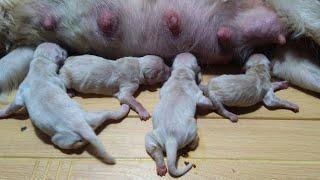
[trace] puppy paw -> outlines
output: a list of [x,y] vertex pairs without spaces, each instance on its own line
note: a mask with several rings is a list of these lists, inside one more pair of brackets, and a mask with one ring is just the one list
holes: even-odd
[[280,90],[281,89],[287,89],[291,86],[290,85],[288,81],[283,81],[281,84]]
[[156,168],[157,174],[157,175],[161,176],[161,177],[166,175],[167,171],[167,169],[165,165],[164,166],[160,166]]
[[147,112],[149,111],[144,110],[139,112],[138,111],[139,116],[142,121],[146,121],[151,117],[149,113]]
[[290,108],[290,111],[291,109],[294,113],[298,113],[300,110],[299,111],[299,106],[295,104],[292,104]]
[[238,116],[234,114],[230,113],[232,114],[228,115],[229,120],[233,123],[239,122],[238,121]]

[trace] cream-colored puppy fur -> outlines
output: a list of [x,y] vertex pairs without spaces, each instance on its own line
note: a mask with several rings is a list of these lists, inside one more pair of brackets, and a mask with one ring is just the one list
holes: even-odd
[[177,56],[174,61],[172,74],[168,81],[164,85],[161,89],[160,94],[160,102],[156,106],[152,117],[154,130],[146,135],[145,142],[147,151],[156,162],[157,171],[158,175],[163,176],[166,174],[167,170],[164,160],[163,151],[166,151],[168,159],[168,168],[171,175],[176,176],[181,176],[192,168],[192,163],[181,169],[177,169],[176,164],[178,150],[188,146],[193,150],[197,147],[199,139],[197,132],[197,127],[195,118],[196,108],[197,105],[202,105],[205,101],[211,104],[209,99],[206,98],[198,86],[196,81],[200,76],[200,68],[197,64],[197,59],[192,54],[184,53]]
[[12,51],[1,59],[0,62],[0,102],[3,103],[7,103],[7,99],[8,95],[13,89],[18,88],[19,84],[23,81],[28,72],[30,63],[33,57],[34,49],[27,47],[21,47]]
[[87,141],[97,149],[97,155],[103,162],[112,164],[115,163],[114,159],[106,152],[101,142],[97,137],[92,128],[96,128],[106,120],[109,119],[121,119],[128,113],[129,107],[125,105],[117,112],[111,112],[105,111],[101,112],[89,113],[85,112],[80,106],[67,95],[65,86],[57,74],[60,65],[64,62],[67,57],[67,52],[58,46],[58,45],[50,43],[43,43],[37,47],[34,53],[34,57],[31,63],[29,72],[19,88],[14,101],[7,109],[0,111],[0,117],[4,118],[23,108],[26,108],[32,121],[38,128],[51,137],[52,142],[59,147],[63,149],[75,149],[84,145],[83,140]]
[[140,84],[149,85],[164,82],[170,75],[170,71],[169,67],[165,65],[163,59],[157,56],[148,55],[140,58],[132,57],[127,57],[119,59],[116,61],[109,60],[99,57],[91,55],[85,55],[81,56],[77,56],[68,58],[65,64],[60,71],[60,77],[68,89],[73,89],[82,93],[90,93],[99,94],[117,97],[121,103],[129,105],[134,110],[137,112],[142,120],[147,120],[150,116],[146,109],[138,102],[135,99],[133,95],[138,89]]
[[287,82],[279,82],[271,83],[270,68],[270,63],[268,59],[264,55],[260,54],[255,54],[250,57],[245,66],[246,73],[242,75],[224,75],[214,78],[210,80],[207,87],[203,88],[205,93],[211,100],[213,104],[217,109],[218,113],[223,116],[228,117],[232,121],[237,121],[237,118],[234,116],[230,116],[230,112],[225,109],[223,105],[231,107],[248,107],[256,104],[263,101],[266,106],[270,108],[285,108],[297,112],[299,111],[299,107],[296,105],[287,101],[278,99],[275,95],[273,91],[285,89],[289,86]]

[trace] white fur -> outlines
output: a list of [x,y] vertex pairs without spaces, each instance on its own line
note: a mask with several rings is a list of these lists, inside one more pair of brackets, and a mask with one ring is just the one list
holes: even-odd
[[239,119],[235,115],[226,110],[223,105],[229,106],[242,107],[248,107],[256,104],[263,101],[266,106],[272,108],[284,108],[289,109],[297,113],[299,110],[298,106],[287,101],[278,99],[275,95],[274,91],[288,88],[287,82],[281,82],[271,83],[270,70],[269,60],[265,56],[261,54],[255,54],[250,57],[245,66],[246,69],[246,73],[242,75],[224,75],[214,78],[209,81],[208,86],[205,90],[205,93],[209,96],[212,101],[213,105],[217,110],[219,114],[230,119],[231,121],[235,122]]
[[82,56],[77,56],[68,58],[65,64],[60,71],[60,76],[67,88],[76,90],[77,92],[99,94],[117,97],[121,103],[128,104],[131,108],[137,112],[142,120],[147,120],[150,116],[146,109],[138,102],[134,99],[134,94],[138,89],[140,84],[150,85],[163,82],[168,79],[170,72],[169,67],[165,65],[163,59],[157,56],[148,55],[140,58],[132,57],[127,57],[116,60],[118,61],[109,60],[99,57],[91,55],[84,55]]
[[21,47],[12,51],[1,59],[0,62],[0,101],[3,103],[7,103],[7,99],[8,95],[11,91],[19,86],[19,85],[23,80],[27,74],[28,72],[30,63],[32,59],[34,50],[32,48],[26,47]]
[[67,53],[57,45],[50,43],[43,43],[36,48],[34,55],[35,55],[31,63],[29,72],[27,76],[20,86],[16,95],[14,102],[6,109],[0,111],[0,117],[4,118],[23,108],[26,108],[32,121],[38,128],[51,137],[52,142],[59,147],[63,149],[75,149],[81,147],[86,143],[81,140],[87,141],[96,148],[98,157],[103,161],[111,164],[115,163],[114,159],[106,152],[101,142],[97,137],[92,128],[96,128],[105,121],[110,118],[115,119],[123,118],[129,111],[129,107],[124,105],[120,111],[116,112],[110,112],[106,111],[93,113],[87,113],[74,101],[67,95],[65,86],[57,74],[58,68],[59,68],[58,64],[64,61],[67,57]]
[[203,94],[196,82],[197,74],[200,73],[200,68],[198,67],[196,58],[192,55],[187,53],[184,53],[177,56],[174,61],[172,74],[168,81],[164,85],[161,89],[160,94],[160,102],[155,106],[153,117],[152,116],[154,130],[146,135],[146,147],[147,151],[156,162],[157,170],[158,175],[163,176],[166,172],[166,167],[164,163],[163,151],[166,151],[168,159],[168,168],[170,173],[174,176],[181,176],[192,168],[191,163],[182,169],[177,169],[176,164],[177,154],[177,150],[188,146],[192,149],[195,149],[198,143],[197,127],[195,118],[194,118],[196,111],[196,107],[200,101],[207,100],[210,104],[210,102]]

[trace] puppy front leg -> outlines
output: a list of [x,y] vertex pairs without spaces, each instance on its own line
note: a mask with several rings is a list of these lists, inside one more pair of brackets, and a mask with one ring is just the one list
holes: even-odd
[[150,117],[150,115],[146,109],[137,101],[136,100],[133,96],[134,92],[139,88],[136,86],[132,86],[130,87],[125,87],[121,88],[119,93],[117,96],[120,101],[122,104],[126,104],[130,106],[133,110],[139,114],[140,119],[145,121],[149,119]]
[[299,112],[299,109],[298,105],[297,105],[285,100],[282,100],[276,97],[272,88],[271,91],[270,89],[264,98],[263,101],[266,106],[272,108],[282,108],[290,110],[296,113]]
[[155,137],[154,130],[153,132],[148,132],[145,138],[145,144],[146,150],[148,153],[156,163],[156,170],[158,175],[161,176],[165,176],[167,172],[167,168],[165,164],[164,159],[163,151],[160,146]]
[[5,109],[1,110],[0,111],[0,118],[5,118],[9,116],[18,111],[24,107],[24,103],[22,98],[19,94],[18,92],[13,103],[9,105],[10,106]]
[[128,105],[124,104],[121,107],[121,109],[117,111],[109,111],[93,112],[89,112],[88,111],[86,120],[89,125],[94,129],[95,129],[108,120],[118,120],[122,119],[129,113],[130,109],[130,108]]

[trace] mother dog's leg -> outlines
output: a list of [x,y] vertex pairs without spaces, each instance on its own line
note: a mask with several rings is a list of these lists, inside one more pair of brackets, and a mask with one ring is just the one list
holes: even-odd
[[30,63],[33,57],[33,53],[34,51],[32,48],[28,47],[20,47],[16,49],[15,49],[8,54],[2,58],[0,60],[0,101],[5,102],[6,102],[7,94],[11,92],[11,91],[19,86],[19,85],[23,80],[28,72]]
[[312,52],[303,47],[303,45],[300,40],[300,45],[297,46],[292,44],[282,48],[277,49],[275,56],[272,60],[273,68],[272,72],[274,76],[284,79],[297,86],[313,91],[320,93],[320,66],[316,62],[316,58]]
[[320,5],[320,0],[267,0],[267,3],[272,6],[279,16],[286,27],[293,32],[295,37],[298,37],[304,35],[312,39],[320,45],[320,11],[319,13]]

